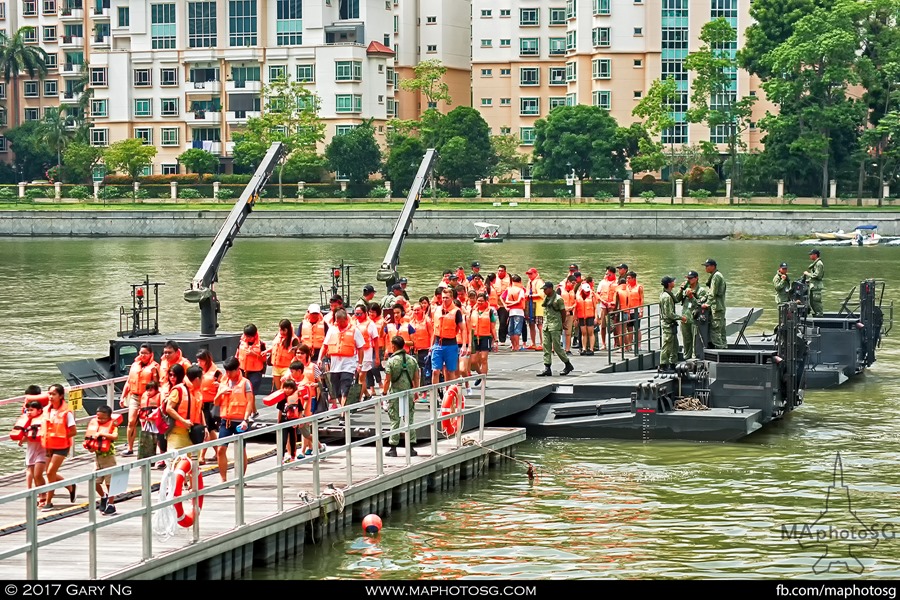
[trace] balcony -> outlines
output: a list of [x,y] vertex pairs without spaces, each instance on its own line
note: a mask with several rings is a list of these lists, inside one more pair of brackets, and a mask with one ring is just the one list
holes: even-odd
[[108,48],[110,45],[110,35],[103,35],[101,36],[94,36],[92,46],[94,48]]
[[186,123],[190,124],[205,125],[214,125],[221,124],[222,120],[222,113],[219,111],[201,110],[187,111],[185,118]]
[[108,20],[110,17],[110,7],[94,7],[92,13],[95,20]]
[[230,80],[226,82],[226,92],[231,93],[239,93],[243,92],[254,93],[258,93],[262,91],[262,81],[232,81]]
[[84,37],[68,36],[64,35],[59,38],[60,48],[84,48]]
[[82,92],[67,91],[60,94],[60,102],[67,104],[78,104],[82,96]]
[[[202,147],[199,149],[204,149],[213,154],[221,155],[222,151],[222,142],[213,141],[211,142],[198,142],[201,144],[206,144],[206,147]],[[188,150],[196,147],[193,142],[187,142],[184,149]]]
[[64,63],[60,69],[61,74],[64,76],[80,76],[83,70],[83,64]]
[[247,123],[248,119],[253,118],[258,118],[262,115],[260,111],[250,111],[241,110],[237,111],[226,111],[226,122],[230,125],[243,125]]
[[358,23],[342,22],[324,26],[326,45],[364,45],[365,39],[364,28],[364,24]]
[[59,16],[60,20],[65,22],[70,21],[83,21],[84,15],[84,9],[72,8],[65,7],[59,9]]
[[189,94],[192,93],[219,94],[222,88],[221,81],[189,82],[191,81],[185,83],[185,92]]

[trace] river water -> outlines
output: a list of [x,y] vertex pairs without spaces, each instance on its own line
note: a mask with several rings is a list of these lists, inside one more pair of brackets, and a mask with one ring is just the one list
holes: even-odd
[[[900,577],[900,531],[897,419],[900,415],[900,366],[895,338],[887,336],[871,371],[836,390],[807,392],[805,403],[785,420],[742,442],[728,444],[629,442],[597,440],[531,439],[518,449],[518,457],[536,464],[539,477],[530,482],[521,463],[391,515],[378,541],[353,534],[311,547],[294,564],[254,571],[253,578],[323,578],[422,579],[476,577],[543,578],[810,577],[826,545],[803,546],[783,533],[793,524],[813,524],[825,509],[829,486],[846,484],[855,517],[844,498],[829,505],[828,518],[841,532],[875,527],[881,536],[829,545],[828,557],[858,556],[864,568],[862,575],[851,574],[829,558],[819,564],[833,569],[820,577]],[[6,342],[0,349],[0,397],[19,395],[30,382],[45,386],[60,380],[57,361],[104,355],[119,325],[119,306],[130,305],[129,284],[144,280],[160,281],[160,327],[163,332],[196,330],[200,311],[181,296],[204,256],[210,241],[157,239],[53,240],[0,240],[0,319]],[[600,277],[606,264],[628,263],[654,298],[664,273],[680,278],[712,256],[728,280],[728,305],[766,308],[753,330],[771,329],[776,318],[770,280],[782,260],[797,277],[808,264],[807,249],[785,241],[507,241],[498,245],[413,240],[405,243],[399,272],[410,279],[411,296],[430,295],[443,270],[479,260],[486,274],[502,262],[518,274],[533,266],[553,282],[561,279],[572,261],[585,273]],[[373,276],[382,259],[387,240],[238,240],[220,269],[221,331],[237,331],[252,320],[268,338],[281,318],[301,319],[309,302],[319,302],[319,284],[330,285],[329,270],[342,259],[350,264],[354,295],[370,281],[383,293]],[[822,248],[826,271],[825,309],[835,310],[848,291],[864,278],[886,279],[888,302],[900,284],[900,247]],[[0,473],[19,469],[22,457],[17,447],[0,446]],[[844,482],[833,480],[836,453],[840,452]],[[8,412],[0,425],[10,426]]]

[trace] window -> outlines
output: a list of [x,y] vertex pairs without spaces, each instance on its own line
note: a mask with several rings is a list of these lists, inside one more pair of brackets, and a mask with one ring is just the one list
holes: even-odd
[[6,83],[2,82],[0,82],[0,99],[6,99]]
[[360,0],[340,0],[339,11],[339,18],[343,20],[352,19],[360,19]]
[[634,99],[638,99],[642,98],[642,91],[640,90],[635,90],[633,93],[633,97]]
[[[268,68],[268,81],[270,82],[275,81],[286,78],[286,65],[270,65]],[[232,75],[236,81],[241,81],[246,79],[234,77],[235,71],[233,68]]]
[[549,110],[551,111],[555,108],[559,106],[566,106],[566,97],[549,97]]
[[134,138],[142,140],[144,145],[152,145],[152,128],[134,128]]
[[490,9],[482,9],[481,12],[481,17],[484,18],[488,18],[492,16],[492,10]]
[[511,45],[511,39],[500,39],[500,47],[503,48],[509,48]]
[[176,175],[179,171],[179,166],[177,162],[173,164],[161,164],[161,175]]
[[492,69],[488,68],[486,69],[481,69],[481,76],[484,77],[491,77],[492,75]]
[[108,128],[91,128],[91,145],[96,146],[108,146]]
[[436,24],[437,20],[436,16],[430,16],[426,17],[426,24]]
[[577,63],[573,61],[574,62],[567,62],[565,66],[566,72],[566,78],[567,82],[572,82],[577,80]]
[[386,112],[387,116],[395,116],[397,113],[396,105],[396,101],[392,98],[388,98],[387,103]]
[[611,75],[611,59],[594,59],[592,62],[592,73],[593,79],[610,79]]
[[550,8],[549,23],[551,25],[566,25],[566,13],[565,8]]
[[563,55],[566,53],[566,37],[556,37],[554,38],[549,38],[549,52],[550,56],[554,56]]
[[390,85],[393,83],[395,75],[394,69],[391,67],[386,67],[386,75],[385,79],[387,84]]
[[45,66],[49,69],[57,69],[58,64],[57,59],[57,53],[48,53],[45,58]]
[[217,29],[216,21],[217,15],[217,8],[215,2],[188,2],[188,37],[189,47],[193,48],[212,47],[216,47]]
[[151,40],[153,49],[174,49],[176,45],[176,34],[175,3],[167,3],[163,4],[151,4]]
[[91,67],[91,76],[90,81],[91,87],[105,87],[108,85],[107,74],[107,67]]
[[539,68],[533,67],[529,67],[525,68],[520,68],[520,86],[534,86],[539,85]]
[[610,15],[610,0],[593,0],[593,11],[594,15],[599,15],[603,16]]
[[642,68],[643,66],[643,60],[641,59],[634,59],[633,63],[633,67],[636,68]]
[[44,97],[54,97],[58,96],[58,82],[55,80],[44,80]]
[[426,52],[429,53],[436,53],[437,51],[437,45],[427,45],[426,48]]
[[566,16],[568,20],[577,16],[577,0],[566,0]]
[[573,106],[577,105],[577,94],[575,93],[568,93],[565,98],[566,102],[566,106]]
[[551,86],[560,85],[566,85],[566,71],[565,67],[550,67],[549,72],[550,79],[549,83]]
[[576,31],[573,30],[566,33],[566,50],[575,50],[577,46],[577,42]]
[[643,34],[642,27],[634,27],[633,30],[633,35],[636,36],[642,36]]
[[481,39],[480,43],[482,48],[483,47],[491,47],[492,45],[492,40],[490,39]]
[[501,98],[500,101],[500,105],[503,106],[511,106],[511,98]]
[[393,17],[393,33],[395,34],[399,33],[399,16],[395,15]]
[[511,69],[509,68],[501,68],[500,72],[500,76],[510,76],[511,74]]
[[335,136],[345,135],[350,132],[358,126],[356,125],[349,125],[343,124],[345,125],[335,125]]
[[242,47],[255,46],[257,43],[257,4],[256,0],[229,0],[229,45],[232,47]]
[[56,0],[43,0],[42,6],[43,10],[43,14],[47,15],[49,14],[51,15],[57,13]]
[[84,28],[82,24],[65,24],[63,32],[63,43],[74,43],[73,38],[82,38],[84,33]]
[[162,98],[161,101],[161,116],[178,116],[179,112],[179,98]]
[[24,112],[24,121],[35,121],[39,120],[39,109],[35,108],[26,108]]
[[490,98],[481,98],[481,106],[484,107],[488,107],[492,106],[492,99]]
[[134,69],[134,87],[148,87],[152,85],[152,78],[150,69]]
[[733,27],[736,26],[737,14],[737,0],[711,0],[711,6],[710,19],[723,18],[734,21],[731,23]]
[[520,38],[520,56],[539,56],[539,38]]
[[160,85],[166,87],[178,86],[178,68],[161,68],[160,71]]
[[530,97],[526,98],[520,98],[520,115],[527,116],[536,116],[540,114],[539,108],[540,104],[540,98],[534,97]]
[[361,81],[362,77],[362,61],[337,61],[335,64],[335,81]]
[[150,99],[134,99],[134,117],[148,117],[152,116],[152,104]]
[[[5,153],[8,151],[7,142],[6,138],[4,137],[0,137],[0,152]],[[4,117],[4,124],[5,122],[5,115]]]
[[90,109],[92,117],[107,117],[108,115],[107,109],[108,105],[108,101],[105,99],[91,99],[91,105]]
[[26,43],[37,43],[37,32],[36,28],[30,28],[28,29],[23,29],[23,41]]
[[500,12],[500,17],[503,18],[509,18],[511,15],[511,9],[501,9]]
[[533,145],[535,138],[535,127],[520,127],[520,132],[519,136],[521,145]]
[[24,84],[24,97],[38,97],[39,94],[38,89],[38,81],[26,81]]
[[175,146],[179,145],[179,128],[161,128],[161,146]]
[[128,27],[130,24],[130,7],[117,7],[117,21],[118,27]]
[[42,37],[44,42],[56,42],[57,38],[56,27],[54,26],[44,26],[43,28]]
[[276,42],[278,46],[302,45],[302,0],[277,0]]
[[304,83],[309,83],[315,81],[314,72],[314,65],[308,64],[302,64],[296,66],[296,81]]
[[600,27],[598,28],[593,28],[592,33],[592,42],[595,47],[610,47],[610,27]]
[[362,110],[362,95],[357,94],[336,95],[336,113],[360,113]]
[[37,16],[36,0],[23,0],[23,16]]
[[520,8],[520,26],[534,26],[539,25],[539,11],[535,8]]
[[592,100],[594,105],[603,109],[609,110],[611,106],[611,92],[607,91],[594,91],[592,94]]

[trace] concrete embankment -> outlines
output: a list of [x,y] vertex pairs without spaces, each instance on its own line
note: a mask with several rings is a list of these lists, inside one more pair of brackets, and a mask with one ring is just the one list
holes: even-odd
[[[733,236],[767,236],[804,237],[816,232],[851,231],[859,224],[876,224],[881,235],[900,236],[900,213],[891,211],[789,210],[534,210],[519,208],[480,210],[418,210],[409,231],[410,238],[471,238],[475,236],[474,221],[485,221],[499,225],[502,234],[508,238],[600,238],[697,239]],[[227,210],[100,211],[0,211],[0,237],[190,237],[211,238],[216,234],[228,214]],[[253,212],[241,229],[241,237],[390,237],[399,215],[399,210],[358,211],[296,210]]]

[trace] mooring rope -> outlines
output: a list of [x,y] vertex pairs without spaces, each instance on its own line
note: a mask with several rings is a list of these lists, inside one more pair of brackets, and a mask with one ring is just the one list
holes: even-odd
[[536,476],[536,467],[530,462],[515,458],[515,457],[505,455],[491,448],[485,446],[473,438],[469,437],[464,437],[462,440],[462,446],[477,446],[485,450],[526,466],[526,474],[530,480],[534,480]]
[[675,410],[690,410],[701,411],[710,410],[709,407],[704,405],[698,398],[690,397],[685,397],[675,402]]

